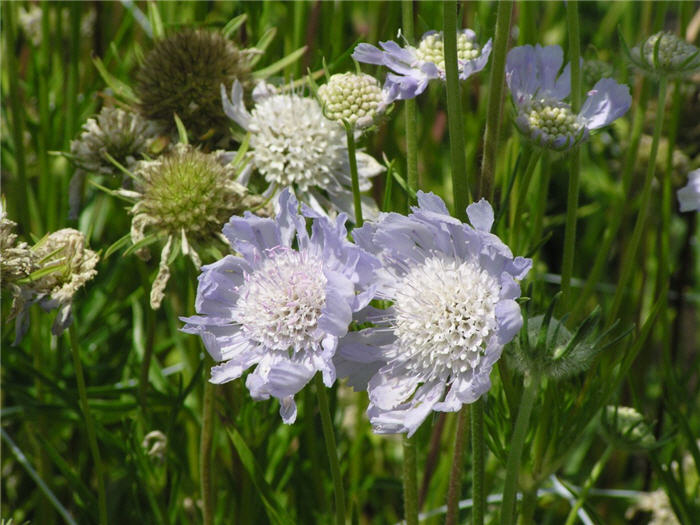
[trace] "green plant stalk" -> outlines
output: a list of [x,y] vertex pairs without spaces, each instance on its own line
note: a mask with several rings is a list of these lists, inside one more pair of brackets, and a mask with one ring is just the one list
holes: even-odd
[[89,408],[83,371],[80,355],[79,344],[79,340],[76,327],[75,319],[69,328],[69,335],[76,378],[81,407],[85,421],[89,446],[95,466],[96,476],[98,484],[98,493],[99,523],[104,525],[108,524],[106,499],[103,468],[93,420]]
[[[418,160],[417,137],[417,111],[415,99],[408,99],[404,101],[405,118],[407,167],[406,172],[408,186],[410,190],[408,199],[411,200],[410,195],[415,193],[418,189]],[[404,36],[408,43],[412,45],[414,40],[413,5],[413,0],[402,0],[402,31]]]
[[589,492],[601,474],[603,469],[614,449],[614,448],[610,443],[594,466],[589,476],[585,482],[575,503],[570,510],[565,525],[574,525],[578,511],[584,504]]
[[[539,243],[543,233],[544,218],[546,211],[548,196],[549,184],[551,176],[551,165],[547,156],[543,155],[542,159],[541,178],[538,190],[534,219],[533,221],[534,225],[533,234],[531,238],[534,243]],[[537,267],[535,263],[540,253],[533,254],[533,267]]]
[[361,197],[359,185],[359,181],[356,154],[356,148],[353,127],[346,123],[345,126],[347,141],[348,156],[351,175],[351,179],[353,198],[355,217],[355,226],[359,228],[363,223],[363,217],[361,203]]
[[508,45],[513,4],[513,0],[503,0],[498,3],[494,42],[488,94],[488,105],[484,137],[483,158],[479,180],[477,198],[482,197],[486,198],[489,202],[493,202],[496,161],[496,154],[498,146],[499,130],[501,123],[502,103],[505,80],[505,64]]
[[536,375],[527,375],[524,380],[524,388],[510,444],[510,449],[506,466],[506,476],[501,509],[501,525],[513,525],[515,514],[515,506],[520,462],[524,445],[531,413],[538,393],[540,378]]
[[527,194],[534,172],[543,151],[538,148],[530,156],[524,173],[519,183],[519,188],[514,217],[513,228],[511,232],[512,244],[516,253],[519,246],[520,230],[523,222],[521,216],[524,205],[527,198]]
[[457,32],[456,21],[457,1],[447,1],[443,3],[444,37],[444,48],[447,100],[447,110],[450,144],[453,199],[455,216],[462,220],[466,220],[466,208],[469,202],[469,187],[467,177],[464,138],[464,130],[457,64]]
[[599,283],[609,257],[611,245],[617,234],[624,218],[627,214],[626,211],[631,202],[628,198],[639,146],[644,125],[645,113],[650,91],[650,83],[644,79],[633,121],[629,148],[626,155],[622,176],[622,191],[617,203],[611,207],[617,211],[611,215],[600,250],[598,250],[594,263],[584,286],[580,293],[573,315],[573,319],[579,319],[579,314],[598,283]]
[[[139,400],[144,411],[146,410],[147,404],[147,396],[149,385],[149,376],[150,366],[154,349],[155,330],[156,318],[156,311],[151,308],[147,298],[145,309],[146,315],[147,328],[145,345],[143,358],[140,369],[139,384]],[[144,289],[148,289],[148,281],[144,278]]]
[[65,129],[63,144],[64,150],[69,151],[70,143],[76,132],[76,123],[78,119],[77,100],[79,77],[80,51],[80,29],[81,5],[77,3],[71,3],[69,7],[70,17],[70,22],[69,26],[70,34],[70,48],[72,59],[69,64],[67,85],[66,90],[66,106]]
[[403,481],[404,513],[405,523],[408,525],[418,525],[418,499],[417,476],[417,469],[416,446],[414,438],[409,438],[404,434],[402,439],[403,449]]
[[11,128],[17,183],[20,190],[14,194],[19,197],[17,205],[13,212],[17,213],[18,220],[23,228],[37,232],[40,225],[30,222],[29,202],[31,189],[27,179],[24,145],[24,123],[23,106],[20,99],[19,74],[16,53],[15,55],[16,25],[18,4],[7,2],[3,4],[4,18],[3,22],[6,50],[5,57],[9,83],[9,101],[12,118],[12,124]]
[[650,153],[642,193],[639,210],[633,231],[622,265],[613,302],[608,319],[608,325],[616,319],[623,300],[625,289],[633,272],[634,267],[637,263],[636,257],[646,221],[651,195],[651,188],[655,170],[656,160],[665,114],[663,110],[666,96],[667,77],[661,76],[659,83],[658,103]]
[[[212,525],[214,522],[214,504],[213,499],[211,470],[212,462],[212,448],[214,429],[214,405],[215,385],[205,378],[202,407],[202,424],[200,436],[200,459],[199,463],[200,471],[200,489],[203,505],[203,521],[204,525]],[[205,365],[204,370],[205,377],[207,368]]]
[[531,525],[534,521],[534,515],[537,504],[537,488],[536,486],[528,490],[525,490],[523,494],[521,506],[521,512],[518,521],[518,525]]
[[46,226],[49,231],[56,229],[56,199],[54,194],[55,186],[51,181],[49,169],[48,151],[51,147],[49,139],[50,135],[49,92],[48,83],[50,64],[50,51],[49,44],[51,40],[49,17],[52,8],[47,0],[41,0],[41,28],[42,38],[37,57],[37,77],[39,121],[39,131],[37,135],[37,153],[39,165],[39,184],[40,202],[46,218]]
[[[567,206],[561,276],[561,288],[562,292],[561,307],[565,312],[570,300],[570,285],[574,264],[577,213],[579,198],[580,174],[580,148],[576,145],[571,151],[569,189],[568,187]],[[567,25],[569,37],[569,56],[571,68],[571,106],[574,113],[578,113],[581,107],[581,85],[580,42],[578,8],[578,2],[573,0],[566,3]]]
[[457,525],[458,517],[462,470],[464,459],[464,450],[466,442],[469,423],[469,405],[464,405],[459,413],[455,439],[455,443],[449,481],[446,518],[445,525]]
[[336,521],[337,525],[345,525],[345,507],[343,483],[339,461],[337,455],[337,447],[331,417],[327,392],[320,373],[316,374],[315,382],[319,405],[323,433],[329,460],[332,479],[334,484],[336,511]]
[[472,497],[473,501],[472,516],[472,525],[483,525],[486,502],[485,483],[484,484],[485,472],[485,450],[484,427],[484,405],[483,397],[472,403],[470,410],[471,420],[472,448]]

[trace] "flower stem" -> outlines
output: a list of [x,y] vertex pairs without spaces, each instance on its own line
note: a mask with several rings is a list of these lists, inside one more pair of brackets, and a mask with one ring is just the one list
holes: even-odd
[[108,523],[103,469],[94,426],[93,420],[90,414],[86,391],[86,388],[80,356],[79,343],[75,319],[69,328],[69,335],[76,378],[81,407],[85,421],[89,447],[94,461],[98,487],[99,523],[103,525]]
[[589,476],[584,484],[578,497],[575,503],[572,507],[566,520],[565,525],[574,525],[578,511],[583,505],[590,490],[599,477],[613,450],[613,445],[608,445],[601,457],[594,466]]
[[418,501],[417,478],[417,467],[415,439],[404,435],[403,438],[403,478],[404,500],[404,514],[406,525],[418,525]]
[[484,138],[483,157],[477,197],[484,197],[489,201],[493,201],[496,158],[496,153],[498,145],[499,131],[501,123],[502,103],[505,80],[505,66],[513,4],[513,0],[503,0],[498,3],[493,55],[489,83],[487,117]]
[[666,96],[667,79],[663,75],[659,82],[658,102],[651,149],[649,156],[647,170],[642,191],[640,206],[633,232],[626,252],[609,316],[609,323],[616,319],[621,305],[626,287],[633,271],[634,266],[638,264],[636,257],[647,215],[651,196],[651,188],[655,170],[656,160],[665,113],[664,109]]
[[[415,99],[408,99],[404,101],[405,113],[406,145],[407,168],[406,173],[407,178],[409,201],[418,189],[418,162],[417,139],[417,120],[416,103]],[[413,44],[414,36],[414,23],[413,0],[402,0],[402,31],[405,38],[409,44]]]
[[472,525],[483,525],[486,499],[484,479],[485,475],[485,455],[484,432],[484,420],[483,397],[471,404],[470,414],[471,418],[472,446],[472,475],[473,479],[472,490],[473,505],[472,514]]
[[147,331],[143,359],[141,364],[139,380],[139,400],[144,411],[147,405],[147,396],[149,384],[149,377],[150,365],[152,358],[154,346],[156,315],[156,311],[152,309],[148,303],[146,303],[146,313]]
[[323,433],[330,464],[331,474],[334,483],[336,510],[336,521],[337,525],[345,525],[345,508],[343,484],[339,461],[338,462],[336,442],[330,412],[328,397],[321,375],[317,374],[315,380]]
[[[211,461],[212,446],[214,429],[214,403],[215,385],[205,379],[202,407],[202,424],[200,436],[200,489],[203,505],[203,521],[204,525],[211,525],[214,521],[214,504],[212,496]],[[205,366],[204,369],[206,374],[209,367]]]
[[452,181],[454,212],[455,216],[466,221],[466,208],[469,202],[469,188],[466,171],[466,160],[464,140],[464,129],[462,113],[460,89],[457,65],[457,32],[456,21],[457,1],[447,1],[443,3],[444,37],[444,52],[446,77],[447,109],[452,170]]
[[[579,199],[580,167],[580,146],[574,146],[571,151],[570,162],[570,175],[567,202],[567,207],[561,277],[561,285],[562,295],[561,304],[562,308],[566,308],[570,299],[570,283],[573,272],[576,234],[577,211]],[[567,26],[569,37],[569,56],[571,68],[571,105],[573,113],[578,113],[581,107],[581,74],[578,5],[577,1],[570,1],[566,4],[567,20]]]
[[456,525],[458,518],[458,505],[460,497],[462,467],[464,459],[464,449],[467,436],[469,421],[469,406],[465,404],[459,412],[458,421],[458,425],[456,430],[452,464],[450,475],[448,492],[447,509],[445,525]]
[[361,203],[361,198],[359,184],[358,172],[356,156],[356,148],[353,128],[348,124],[345,125],[347,141],[348,157],[351,174],[351,178],[355,218],[355,226],[359,228],[363,223],[363,219]]
[[527,193],[536,167],[541,155],[542,150],[538,148],[530,156],[524,173],[519,183],[519,188],[517,201],[515,210],[512,237],[514,250],[518,253],[520,231],[523,221],[521,220],[522,208],[527,197]]
[[524,388],[510,444],[510,449],[506,466],[506,475],[501,512],[501,525],[510,525],[514,522],[517,487],[520,462],[530,417],[537,395],[540,381],[538,376],[525,375]]

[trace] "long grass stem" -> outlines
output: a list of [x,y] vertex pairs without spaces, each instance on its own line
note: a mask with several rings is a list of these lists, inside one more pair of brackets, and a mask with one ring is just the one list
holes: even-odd
[[212,489],[212,478],[211,471],[212,463],[211,459],[214,428],[214,405],[215,385],[205,380],[202,407],[202,424],[200,436],[200,489],[203,506],[203,521],[204,525],[212,525],[214,522],[214,505]]
[[565,525],[574,525],[578,511],[584,504],[588,494],[602,472],[603,469],[614,449],[613,445],[608,445],[600,458],[595,464],[583,486],[576,501],[570,510]]
[[108,524],[105,487],[104,478],[104,473],[99,449],[93,420],[89,408],[83,371],[80,354],[79,339],[77,332],[75,319],[69,328],[69,335],[78,390],[81,407],[85,421],[89,446],[94,462],[98,487],[99,524],[104,525]]
[[472,449],[472,496],[473,500],[472,521],[472,525],[483,525],[484,519],[486,502],[485,481],[485,451],[484,428],[484,402],[482,397],[472,404],[470,409],[471,421]]
[[363,218],[361,202],[361,197],[359,185],[359,180],[356,155],[356,148],[353,127],[347,124],[345,125],[347,141],[348,157],[350,167],[353,198],[355,217],[355,226],[359,228],[363,223]]
[[469,188],[466,170],[466,158],[464,140],[464,129],[459,81],[457,65],[457,30],[456,23],[457,1],[447,1],[443,3],[444,37],[444,48],[447,100],[447,113],[450,143],[452,183],[454,210],[454,215],[462,220],[466,220],[466,208],[469,202]]
[[417,463],[415,438],[409,438],[403,435],[403,480],[404,514],[406,525],[418,525],[418,499],[417,476]]
[[331,474],[334,486],[336,509],[336,521],[337,525],[345,525],[345,515],[346,517],[343,483],[339,460],[338,460],[336,443],[329,405],[328,395],[320,373],[316,375],[315,381],[324,438],[330,465]]
[[[409,189],[409,201],[414,193],[418,190],[419,183],[418,178],[418,160],[417,137],[417,111],[415,99],[408,99],[404,101],[405,118],[406,140],[406,150],[407,168],[406,172],[407,182]],[[404,37],[410,44],[414,44],[413,0],[402,0],[402,29]]]
[[464,450],[467,439],[467,434],[469,427],[469,405],[464,405],[460,411],[458,417],[458,423],[455,436],[455,444],[454,448],[448,488],[447,510],[445,524],[448,525],[455,525],[458,521],[458,508],[461,491],[461,479],[464,460]]

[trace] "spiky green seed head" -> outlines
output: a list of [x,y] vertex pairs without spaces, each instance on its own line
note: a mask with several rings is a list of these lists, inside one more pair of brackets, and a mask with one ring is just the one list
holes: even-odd
[[145,161],[138,164],[135,174],[137,178],[136,190],[141,196],[132,209],[135,223],[142,222],[168,235],[180,235],[182,231],[193,241],[200,240],[219,232],[231,215],[239,214],[262,203],[262,197],[249,195],[245,187],[235,181],[237,171],[224,158],[222,153],[205,153],[191,146],[178,145],[169,153],[153,161]]
[[140,109],[143,115],[162,124],[169,131],[175,132],[174,114],[178,115],[187,130],[196,138],[223,133],[227,128],[227,119],[222,108],[220,90],[221,85],[230,86],[236,78],[246,89],[251,83],[250,50],[241,50],[232,42],[219,33],[205,30],[186,29],[157,42],[155,46],[146,56],[137,73],[135,90],[140,102]]
[[601,431],[606,439],[619,448],[635,451],[648,450],[655,447],[657,443],[652,431],[642,415],[633,408],[622,406],[606,406],[602,414],[602,424]]
[[151,143],[157,137],[157,129],[153,122],[146,120],[138,114],[115,107],[103,107],[99,114],[92,118],[88,119],[79,138],[72,141],[70,146],[72,160],[77,167],[87,172],[105,174],[117,174],[120,169],[106,156],[109,155],[124,167],[129,168],[147,152]]
[[604,61],[597,59],[589,59],[584,61],[582,70],[584,82],[585,85],[592,86],[599,80],[602,78],[611,78],[615,70],[612,65]]

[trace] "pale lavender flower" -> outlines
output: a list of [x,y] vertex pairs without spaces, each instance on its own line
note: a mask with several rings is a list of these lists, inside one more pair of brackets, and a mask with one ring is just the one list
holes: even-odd
[[[388,93],[388,100],[403,100],[413,98],[425,91],[429,82],[435,79],[446,80],[442,32],[430,31],[423,35],[417,47],[406,44],[404,48],[393,41],[380,42],[381,49],[366,43],[359,44],[351,56],[359,62],[387,66],[392,72],[387,74],[384,90]],[[475,32],[470,29],[462,29],[457,36],[458,71],[460,80],[465,80],[473,74],[482,70],[487,64],[492,46],[491,38],[482,48],[477,44]]]
[[[271,395],[280,401],[280,415],[285,423],[293,423],[296,417],[295,395],[320,371],[326,386],[332,386],[336,378],[334,359],[339,339],[346,335],[353,313],[367,306],[374,294],[372,275],[379,262],[346,239],[345,217],[342,213],[334,222],[304,206],[300,216],[296,199],[288,188],[280,194],[276,219],[258,217],[248,212],[243,217],[233,216],[223,230],[232,247],[240,256],[229,255],[213,264],[202,267],[196,301],[198,316],[182,319],[187,323],[182,331],[200,335],[210,355],[220,364],[212,368],[210,382],[220,384],[239,378],[248,367],[258,365],[247,377],[246,384],[254,400],[268,399]],[[305,216],[313,219],[311,236],[307,235]]]
[[517,113],[515,122],[520,132],[540,146],[556,150],[565,150],[588,139],[590,132],[610,124],[628,111],[632,101],[628,86],[619,84],[611,78],[600,79],[588,93],[579,113],[574,114],[569,103],[563,101],[571,91],[570,63],[560,72],[563,62],[563,52],[560,46],[534,46],[526,45],[513,48],[508,53],[506,67],[506,78]]
[[682,188],[677,191],[677,195],[679,202],[679,207],[681,212],[694,211],[700,211],[700,169],[696,169],[688,174],[688,183]]
[[532,260],[514,256],[509,249],[496,235],[489,233],[495,217],[490,204],[483,199],[466,208],[472,227],[450,216],[444,203],[438,196],[418,191],[418,205],[408,217],[394,213],[382,214],[377,222],[368,223],[352,232],[357,244],[380,259],[383,268],[377,272],[377,297],[394,302],[387,310],[366,309],[367,318],[376,325],[356,333],[341,342],[337,354],[348,363],[357,362],[363,366],[338,368],[339,376],[378,368],[377,359],[385,361],[368,383],[370,403],[367,413],[376,433],[414,433],[431,411],[458,411],[462,404],[476,402],[490,387],[489,372],[500,356],[503,348],[521,329],[522,318],[516,298],[520,297],[520,288],[516,281],[523,278],[531,268]]
[[[288,187],[300,201],[306,203],[317,212],[325,214],[343,212],[354,218],[354,208],[351,187],[351,177],[345,132],[339,123],[325,117],[318,100],[291,93],[287,94],[277,93],[274,87],[262,83],[252,92],[256,104],[250,112],[245,108],[242,85],[235,80],[229,96],[222,84],[221,91],[224,113],[250,134],[249,150],[248,154],[253,168],[260,173],[268,184],[263,196],[272,198]],[[371,178],[385,170],[372,156],[362,152],[356,152],[360,192],[371,189]],[[377,206],[369,196],[362,196],[362,205],[364,217],[375,217],[378,212]],[[247,179],[239,179],[242,184],[247,184]]]

